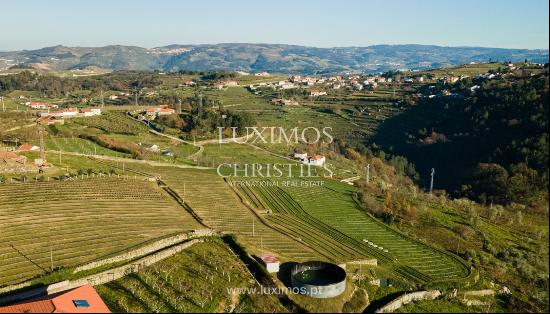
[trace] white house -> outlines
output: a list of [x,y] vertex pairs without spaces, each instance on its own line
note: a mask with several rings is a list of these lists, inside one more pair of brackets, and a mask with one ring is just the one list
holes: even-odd
[[308,158],[306,163],[309,164],[319,166],[323,166],[326,160],[325,156],[317,155],[316,156],[310,157]]
[[306,153],[294,153],[294,158],[298,159],[303,162],[302,163],[310,165],[321,166],[325,165],[326,160],[325,156],[317,155],[309,157]]
[[266,254],[261,256],[262,264],[263,262],[264,266],[269,273],[278,273],[280,264],[276,256],[268,254]]
[[156,117],[154,116],[169,115],[174,114],[176,113],[174,109],[170,108],[158,107],[151,107],[153,108],[148,108],[146,111],[146,115]]
[[65,108],[51,113],[50,115],[56,117],[76,117],[79,112],[80,111],[76,108]]
[[95,116],[101,115],[101,109],[99,108],[84,108],[79,111],[86,117]]

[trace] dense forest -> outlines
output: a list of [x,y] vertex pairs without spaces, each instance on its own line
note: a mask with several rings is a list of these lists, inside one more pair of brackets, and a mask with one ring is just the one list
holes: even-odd
[[[479,82],[479,88],[468,97],[444,97],[424,98],[404,113],[389,120],[382,124],[373,142],[388,152],[404,155],[418,167],[424,186],[428,185],[430,169],[435,168],[435,188],[443,188],[457,195],[466,196],[486,204],[495,203],[508,204],[513,202],[527,204],[543,199],[547,199],[548,181],[548,124],[549,106],[548,91],[549,85],[548,74],[530,76],[513,76]],[[450,87],[456,90],[464,89],[463,83]]]

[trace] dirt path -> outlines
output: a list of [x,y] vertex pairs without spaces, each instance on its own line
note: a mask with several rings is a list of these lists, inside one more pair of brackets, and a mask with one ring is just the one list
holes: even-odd
[[6,132],[11,132],[19,129],[31,127],[36,125],[36,123],[32,123],[34,124],[30,124],[21,126],[14,127],[4,131],[4,132],[8,133]]
[[203,170],[214,169],[210,167],[196,166],[180,164],[143,160],[134,159],[121,157],[109,156],[100,155],[86,154],[74,152],[68,152],[53,150],[47,150],[46,153],[51,153],[76,156],[87,157],[103,160],[107,160],[111,161],[120,162],[137,163],[146,164],[152,166],[165,166],[181,168],[186,169],[199,169]]

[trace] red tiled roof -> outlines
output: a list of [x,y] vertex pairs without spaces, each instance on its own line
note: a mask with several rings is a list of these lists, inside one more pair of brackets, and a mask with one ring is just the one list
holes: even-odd
[[[88,284],[71,290],[62,292],[49,296],[45,299],[27,302],[9,306],[0,307],[0,313],[110,313],[110,311],[103,301],[92,286]],[[89,307],[76,307],[74,300],[85,300],[89,305]]]
[[16,153],[12,152],[11,152],[0,152],[0,159],[17,159],[21,157]]
[[50,300],[43,300],[41,301],[37,301],[14,305],[2,307],[0,307],[0,313],[54,313],[56,309],[52,301]]
[[267,254],[262,256],[261,255],[261,259],[266,263],[274,263],[278,262],[278,260],[276,256]]
[[32,149],[34,146],[30,144],[25,144],[19,147],[19,151],[28,151],[32,150]]

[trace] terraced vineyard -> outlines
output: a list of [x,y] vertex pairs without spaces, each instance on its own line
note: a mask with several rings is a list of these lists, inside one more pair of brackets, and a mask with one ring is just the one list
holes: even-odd
[[275,226],[279,230],[300,239],[315,249],[324,256],[334,262],[342,262],[354,260],[364,259],[371,256],[365,253],[369,248],[362,243],[351,238],[341,233],[327,225],[323,222],[312,217],[295,201],[284,191],[280,188],[275,186],[260,186],[250,187],[242,185],[236,187],[238,192],[245,201],[261,211],[272,213],[270,215],[266,215],[266,219]]
[[73,266],[122,251],[150,240],[176,233],[200,228],[199,224],[180,206],[159,188],[156,183],[135,179],[124,179],[104,177],[74,181],[9,184],[0,184],[0,286],[27,280],[51,270],[52,262],[54,267]]
[[370,104],[363,114],[356,111],[354,115],[350,114],[348,115],[351,122],[358,126],[361,130],[370,135],[374,133],[379,125],[385,120],[395,115],[399,110],[397,107],[386,104]]
[[[303,204],[309,214],[345,234],[359,241],[366,243],[385,257],[392,260],[396,265],[397,271],[406,277],[418,282],[425,282],[463,278],[469,275],[468,266],[453,256],[433,249],[422,243],[413,240],[397,232],[359,210],[349,192],[346,194],[328,187],[293,188],[285,190],[298,202]],[[379,261],[384,262],[385,258]]]
[[[372,257],[412,281],[421,283],[466,278],[470,273],[469,266],[455,256],[432,248],[392,229],[362,211],[352,198],[353,188],[348,185],[326,180],[325,186],[311,187],[235,187],[237,194],[213,171],[190,169],[156,168],[151,167],[143,170],[161,176],[163,181],[180,195],[197,215],[202,218],[204,223],[216,230],[236,234],[253,254],[272,252],[281,256],[283,260],[297,261],[321,258],[339,262],[350,261]],[[257,209],[256,213],[245,206]],[[262,223],[261,218],[265,220],[266,224]]]
[[253,278],[242,263],[221,241],[198,243],[183,251],[151,266],[138,273],[129,275],[115,281],[96,287],[97,291],[112,311],[117,312],[144,313],[148,312],[203,313],[230,312],[281,312],[286,310],[279,302],[275,295],[233,294],[228,293],[229,288],[243,288],[247,287],[259,289]]
[[259,254],[267,252],[275,252],[283,258],[295,261],[299,261],[319,258],[318,254],[303,244],[263,224],[253,212],[241,203],[237,197],[216,173],[202,170],[178,170],[174,169],[166,170],[157,170],[165,182],[182,197],[189,206],[202,218],[204,223],[216,230],[236,234],[248,248],[252,248],[252,253]]
[[397,232],[359,210],[351,196],[352,192],[349,187],[327,181],[327,187],[240,187],[240,192],[246,201],[260,209],[273,214],[267,214],[268,220],[324,252],[331,253],[331,257],[336,260],[350,260],[368,256],[377,258],[379,262],[394,268],[396,272],[412,281],[420,283],[463,278],[469,275],[468,267],[455,257],[438,251]]

